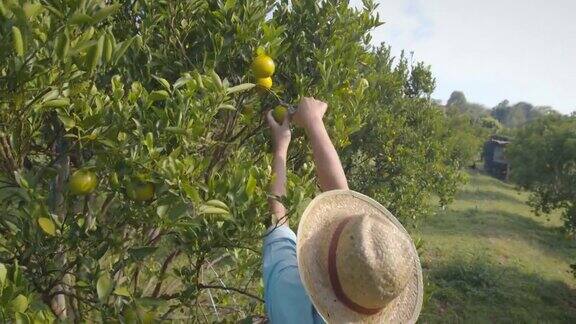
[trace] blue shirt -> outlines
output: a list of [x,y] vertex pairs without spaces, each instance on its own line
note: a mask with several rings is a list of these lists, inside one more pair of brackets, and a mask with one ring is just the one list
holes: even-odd
[[268,233],[264,240],[263,253],[263,265],[264,295],[266,311],[270,322],[274,324],[293,323],[297,323],[306,324],[310,323],[319,324],[324,322],[313,306],[307,293],[304,288],[299,275],[296,251],[296,243],[297,239],[295,234],[288,226],[281,226]]

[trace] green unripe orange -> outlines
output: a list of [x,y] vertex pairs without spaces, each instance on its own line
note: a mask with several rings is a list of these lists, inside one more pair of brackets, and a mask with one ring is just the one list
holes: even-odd
[[70,178],[69,183],[69,187],[72,194],[77,195],[86,195],[92,192],[97,187],[98,181],[96,174],[88,170],[81,170],[83,169],[75,171]]
[[271,57],[264,54],[259,54],[254,60],[252,64],[252,70],[256,78],[267,78],[272,76],[275,70],[275,64]]
[[137,202],[143,202],[151,200],[154,196],[155,192],[155,187],[153,183],[149,182],[132,182],[127,186],[126,191],[129,198]]
[[288,112],[286,107],[279,105],[274,108],[272,112],[272,115],[276,122],[280,124],[284,123],[285,119],[287,116]]

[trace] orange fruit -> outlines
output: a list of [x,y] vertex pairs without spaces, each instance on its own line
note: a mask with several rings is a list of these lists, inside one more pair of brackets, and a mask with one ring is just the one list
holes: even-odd
[[131,182],[126,189],[127,194],[129,198],[137,202],[142,202],[151,200],[154,196],[155,192],[155,187],[153,183],[149,182]]
[[270,57],[265,54],[259,54],[254,60],[252,64],[252,70],[256,78],[267,78],[272,76],[275,70],[275,64],[271,57]]
[[287,108],[283,106],[279,105],[280,106],[276,106],[272,112],[272,114],[276,122],[281,124],[285,122],[284,121],[288,113]]
[[273,82],[271,77],[266,77],[264,78],[257,78],[256,80],[256,84],[259,89],[260,87],[260,90],[268,90],[272,88]]
[[72,194],[77,195],[86,195],[90,193],[97,187],[98,181],[96,174],[88,170],[81,170],[83,169],[75,171],[70,178],[69,183],[69,187]]

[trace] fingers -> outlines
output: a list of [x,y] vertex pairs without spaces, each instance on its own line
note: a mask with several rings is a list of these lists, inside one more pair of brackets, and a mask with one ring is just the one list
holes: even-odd
[[275,119],[272,113],[272,110],[268,110],[265,114],[266,119],[269,126],[269,127],[274,128],[289,128],[290,122],[290,116],[291,115],[287,114],[282,123],[278,123]]
[[286,114],[286,116],[281,124],[282,127],[285,128],[289,128],[290,120],[290,114]]
[[278,127],[279,125],[275,120],[272,114],[272,110],[268,110],[265,114],[266,115],[266,119],[269,126],[269,127],[273,128],[274,127]]

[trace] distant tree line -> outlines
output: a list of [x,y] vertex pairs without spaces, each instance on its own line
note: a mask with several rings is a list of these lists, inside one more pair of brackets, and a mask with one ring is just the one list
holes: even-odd
[[[458,113],[464,114],[481,123],[487,123],[499,128],[503,127],[512,129],[521,127],[544,116],[553,115],[559,115],[559,113],[549,106],[535,106],[526,102],[520,102],[511,105],[509,101],[505,100],[501,102],[496,106],[492,108],[488,108],[480,104],[468,102],[463,92],[459,91],[454,91],[446,103],[445,108],[447,112]],[[493,124],[497,121],[499,123]]]

